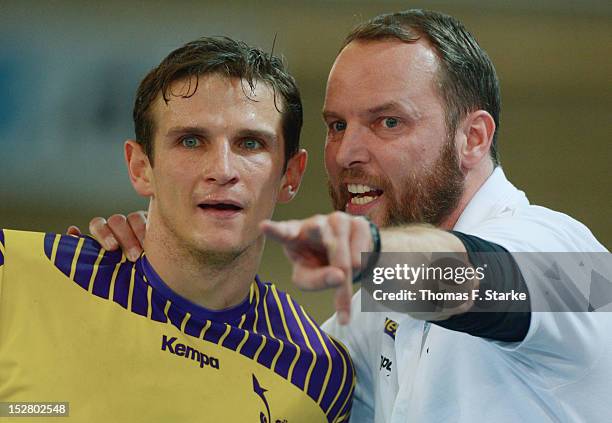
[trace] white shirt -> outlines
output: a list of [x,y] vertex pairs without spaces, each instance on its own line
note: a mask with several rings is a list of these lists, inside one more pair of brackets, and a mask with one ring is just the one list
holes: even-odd
[[[357,383],[351,422],[476,422],[585,422],[612,421],[612,313],[554,313],[532,312],[530,327],[526,338],[520,343],[498,342],[447,329],[394,312],[384,313],[361,312],[361,290],[353,298],[351,324],[339,326],[335,315],[323,325],[324,329],[345,343],[351,352],[357,371]],[[585,226],[564,214],[529,204],[527,197],[506,179],[502,169],[498,167],[471,200],[460,217],[454,229],[499,244],[511,252],[606,252]],[[541,288],[542,263],[529,259],[517,261],[530,293]],[[394,338],[384,329],[387,318],[398,323]],[[538,309],[532,302],[532,310]]]

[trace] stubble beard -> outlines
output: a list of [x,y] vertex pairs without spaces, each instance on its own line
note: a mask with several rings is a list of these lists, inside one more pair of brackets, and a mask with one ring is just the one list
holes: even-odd
[[210,245],[202,240],[194,239],[187,233],[183,233],[178,227],[173,218],[162,212],[160,215],[166,229],[164,239],[158,241],[167,245],[166,252],[178,262],[189,263],[195,266],[205,266],[213,268],[224,268],[231,265],[241,256],[246,252],[249,246],[243,246],[221,250]]
[[[339,176],[339,181],[347,178],[363,180],[383,190],[387,208],[380,224],[382,227],[405,225],[415,223],[425,223],[438,226],[455,210],[464,191],[465,176],[461,170],[453,141],[450,137],[441,149],[439,156],[434,165],[426,169],[415,170],[399,184],[403,189],[398,193],[387,178],[375,175],[368,175],[363,169],[358,167],[343,170]],[[328,179],[328,189],[335,210],[345,211],[346,205],[350,198],[347,191],[331,184]]]

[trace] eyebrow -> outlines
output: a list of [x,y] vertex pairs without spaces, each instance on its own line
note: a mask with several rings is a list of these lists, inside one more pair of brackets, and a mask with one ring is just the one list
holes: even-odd
[[337,114],[333,112],[327,110],[323,110],[322,112],[322,116],[323,120],[326,120],[335,118],[339,118],[341,117]]
[[[277,135],[271,131],[263,129],[259,129],[245,128],[246,129],[241,129],[231,135],[234,138],[259,138],[267,141],[271,143],[276,143],[278,139]],[[179,135],[188,134],[198,135],[204,137],[209,136],[210,132],[207,128],[200,126],[176,126],[169,129],[166,134],[167,137],[174,137]]]
[[413,118],[418,118],[421,114],[410,104],[406,105],[395,101],[391,101],[374,107],[367,110],[367,113],[372,115],[394,111],[398,111],[402,113],[406,114]]
[[208,132],[205,127],[195,126],[175,126],[177,127],[172,127],[166,132],[166,136],[172,137],[178,135],[185,134],[190,134],[207,136]]
[[[390,101],[373,107],[366,110],[364,114],[373,115],[396,111],[407,115],[411,118],[416,119],[420,117],[421,115],[412,105],[408,104],[407,105],[399,102],[394,101]],[[337,119],[341,119],[341,116],[336,113],[332,111],[326,110],[322,110],[322,116],[324,120],[336,118]]]

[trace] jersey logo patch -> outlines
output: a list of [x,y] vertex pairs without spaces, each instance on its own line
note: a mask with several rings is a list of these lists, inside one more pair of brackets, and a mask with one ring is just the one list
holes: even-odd
[[219,360],[216,358],[208,355],[182,343],[175,343],[177,339],[176,337],[168,338],[165,334],[162,337],[161,351],[167,351],[172,354],[180,357],[189,358],[199,364],[200,368],[207,366],[211,367],[215,369],[219,369]]
[[384,326],[384,333],[388,335],[394,340],[395,340],[396,332],[398,327],[398,323],[388,318],[386,318]]
[[[256,394],[260,397],[264,404],[266,409],[266,414],[262,411],[259,416],[259,423],[272,423],[270,409],[267,399],[265,397],[265,393],[268,390],[262,387],[257,379],[254,374],[252,374],[253,384],[253,389]],[[284,419],[282,420],[278,419],[273,422],[276,423],[288,423],[288,420]]]

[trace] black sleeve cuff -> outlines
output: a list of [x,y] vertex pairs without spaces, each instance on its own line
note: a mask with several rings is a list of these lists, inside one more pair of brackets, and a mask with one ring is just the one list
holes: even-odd
[[[525,304],[515,305],[509,301],[506,309],[502,312],[468,312],[455,316],[443,321],[433,321],[432,323],[448,329],[467,333],[474,336],[509,342],[521,342],[527,334],[530,323],[530,310],[525,311]],[[476,267],[484,267],[487,285],[480,287],[481,292],[485,289],[491,289],[502,292],[508,292],[512,290],[528,294],[528,290],[519,268],[509,252],[501,246],[474,236],[454,231],[450,231],[464,244],[471,264]],[[499,254],[481,254],[483,253],[501,253]]]

